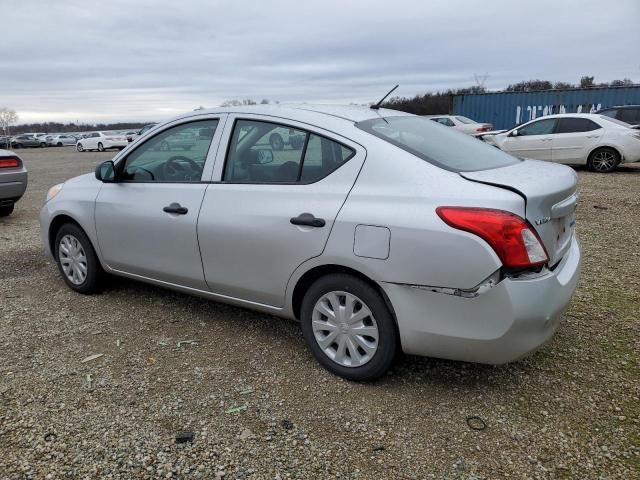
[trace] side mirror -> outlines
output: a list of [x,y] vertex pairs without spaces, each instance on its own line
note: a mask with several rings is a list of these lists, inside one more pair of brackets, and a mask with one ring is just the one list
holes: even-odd
[[519,135],[518,129],[514,129],[510,134],[509,136],[515,137]]
[[271,163],[274,161],[273,153],[272,150],[268,149],[259,149],[261,150],[257,150],[258,155],[257,160],[258,160],[258,164],[263,165]]
[[96,179],[101,181],[105,183],[111,183],[115,182],[115,167],[114,162],[110,160],[102,163],[97,166],[95,170],[95,175]]

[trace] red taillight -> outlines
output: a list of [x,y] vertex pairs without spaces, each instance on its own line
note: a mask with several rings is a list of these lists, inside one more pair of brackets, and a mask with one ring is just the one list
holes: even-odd
[[512,213],[500,210],[468,207],[438,207],[436,211],[440,218],[451,227],[474,234],[482,238],[493,248],[505,267],[510,268],[526,268],[539,266],[548,262],[548,256],[540,239],[534,229],[522,218]]
[[16,168],[20,166],[20,162],[18,158],[16,157],[4,157],[0,158],[0,168]]
[[492,129],[492,125],[484,125],[476,129],[477,132],[486,132],[491,130]]

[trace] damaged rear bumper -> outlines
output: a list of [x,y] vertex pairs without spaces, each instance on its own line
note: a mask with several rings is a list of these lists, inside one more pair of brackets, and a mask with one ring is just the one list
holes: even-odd
[[396,315],[403,352],[411,354],[481,363],[500,364],[516,360],[535,350],[549,340],[557,328],[577,286],[581,265],[581,255],[579,245],[574,235],[570,248],[556,268],[538,276],[505,279],[473,296],[456,295],[448,292],[382,282],[381,286],[390,300]]

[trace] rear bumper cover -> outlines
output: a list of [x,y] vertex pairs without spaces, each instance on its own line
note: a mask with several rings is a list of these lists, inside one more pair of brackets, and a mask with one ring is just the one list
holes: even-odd
[[10,172],[7,171],[0,173],[0,202],[9,201],[17,202],[22,197],[27,188],[28,174],[26,168],[22,167],[22,168],[14,170]]
[[474,298],[468,298],[440,293],[414,287],[387,283],[380,283],[395,310],[403,351],[410,354],[481,363],[500,364],[516,360],[532,352],[548,341],[556,330],[576,288],[581,268],[581,254],[579,244],[574,236],[569,250],[554,271],[535,278],[521,279],[506,278],[494,287]]

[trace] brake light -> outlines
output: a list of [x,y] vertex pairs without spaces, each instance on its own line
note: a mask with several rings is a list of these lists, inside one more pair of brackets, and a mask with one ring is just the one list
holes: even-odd
[[484,125],[476,129],[477,132],[486,132],[491,130],[492,129],[492,125]]
[[16,157],[2,157],[4,158],[0,158],[0,168],[16,168],[20,166],[20,162],[18,158]]
[[501,210],[469,207],[446,207],[437,207],[436,211],[440,218],[451,227],[474,234],[482,238],[493,248],[505,267],[510,268],[527,268],[540,266],[548,262],[548,255],[539,237],[531,225],[524,219],[512,213]]

